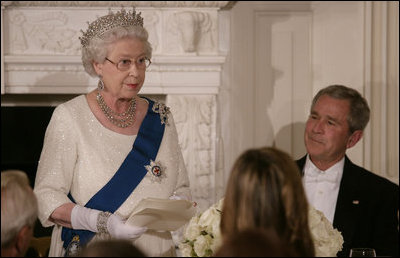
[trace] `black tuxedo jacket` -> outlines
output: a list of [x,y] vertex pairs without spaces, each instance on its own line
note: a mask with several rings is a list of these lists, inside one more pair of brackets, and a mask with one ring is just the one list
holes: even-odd
[[[375,248],[377,256],[399,256],[399,226],[398,222],[399,202],[399,187],[388,180],[352,163],[346,155],[343,174],[340,185],[333,222],[333,226],[341,232],[344,239],[343,250],[338,252],[338,256],[349,256],[350,248],[362,247]],[[304,157],[296,161],[300,169],[302,176],[306,159],[306,155]]]

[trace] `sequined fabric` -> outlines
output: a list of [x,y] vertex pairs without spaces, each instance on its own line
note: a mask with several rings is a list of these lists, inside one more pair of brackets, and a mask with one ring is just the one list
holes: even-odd
[[[37,195],[39,207],[39,219],[45,227],[55,225],[47,219],[55,209],[65,203],[70,202],[67,195],[70,191],[78,204],[83,205],[100,189],[106,184],[118,169],[131,149],[136,136],[123,135],[112,131],[102,126],[91,111],[83,94],[57,107],[54,112],[46,131],[43,148],[41,154],[36,177],[34,191]],[[167,198],[174,194],[190,198],[189,182],[181,152],[178,143],[177,133],[172,115],[169,115],[169,126],[165,127],[164,136],[156,160],[163,163],[165,176],[160,182],[154,182],[150,174],[146,175],[142,181],[116,213],[124,218],[128,217],[133,209],[143,197]],[[174,255],[174,248],[170,232],[163,233],[149,231],[134,242],[149,256],[166,256]],[[56,225],[53,231],[50,256],[62,256],[63,252],[61,237],[61,227]]]

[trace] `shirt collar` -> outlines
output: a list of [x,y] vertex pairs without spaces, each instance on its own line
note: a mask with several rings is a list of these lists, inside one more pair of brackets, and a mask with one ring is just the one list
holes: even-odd
[[322,178],[325,177],[330,177],[332,181],[336,183],[340,183],[341,177],[342,179],[344,165],[345,161],[345,157],[344,157],[339,161],[335,164],[326,170],[322,171],[316,167],[309,157],[309,154],[307,154],[306,162],[304,168],[304,176],[307,177],[312,176],[312,174],[317,175]]

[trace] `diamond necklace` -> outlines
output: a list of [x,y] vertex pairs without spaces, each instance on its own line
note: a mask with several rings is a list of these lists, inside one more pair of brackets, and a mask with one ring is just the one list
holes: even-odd
[[130,105],[128,109],[124,112],[120,113],[117,113],[110,108],[105,102],[104,99],[98,90],[97,95],[97,102],[105,115],[108,119],[110,121],[115,125],[121,128],[125,128],[131,126],[135,120],[136,108],[136,99],[134,98],[130,101]]

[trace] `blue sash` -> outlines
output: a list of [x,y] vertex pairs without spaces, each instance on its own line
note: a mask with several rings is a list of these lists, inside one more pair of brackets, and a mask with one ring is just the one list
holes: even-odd
[[[164,133],[165,124],[161,124],[160,115],[152,110],[154,102],[146,98],[149,102],[147,114],[142,123],[132,149],[127,156],[118,170],[106,185],[100,190],[86,203],[85,207],[113,213],[120,207],[133,191],[147,173],[145,166],[150,164],[150,160],[155,161]],[[96,233],[86,230],[76,230],[69,228],[63,227],[61,237],[64,242],[63,246],[65,250],[75,235],[79,236],[80,245],[85,245]],[[75,202],[70,194],[69,195],[70,199]]]

